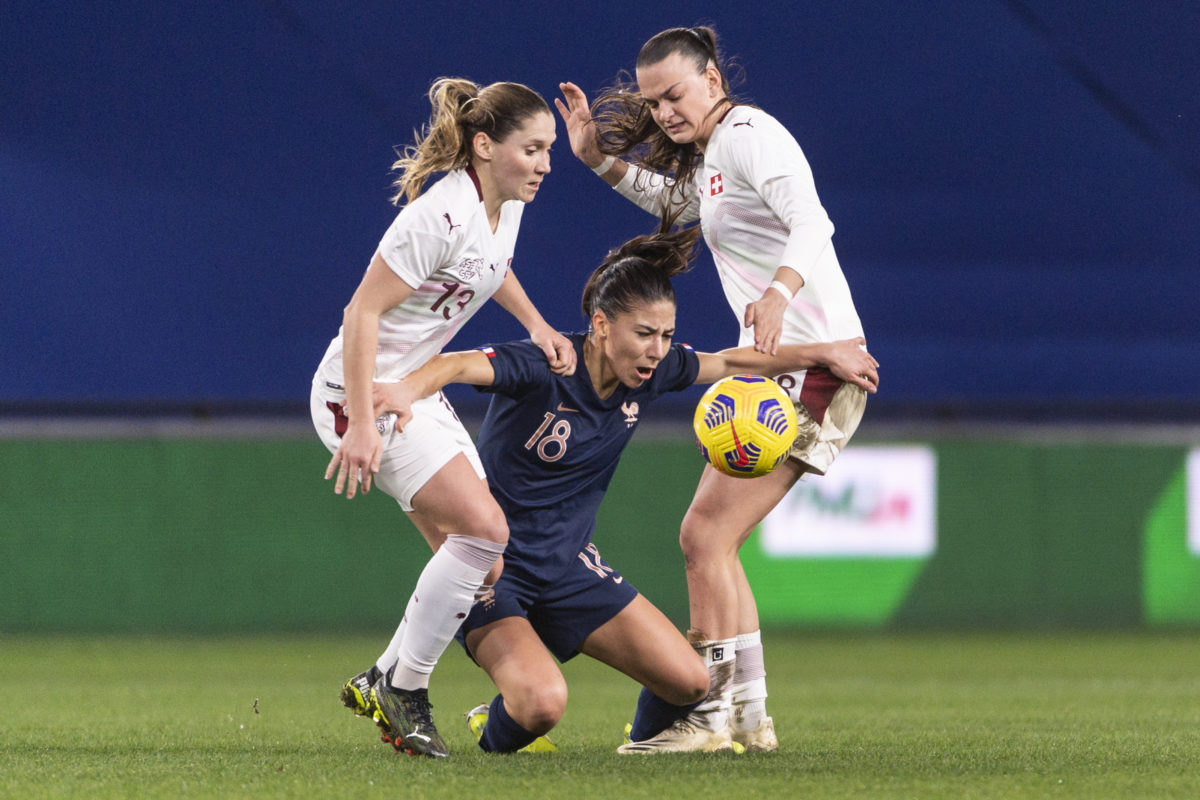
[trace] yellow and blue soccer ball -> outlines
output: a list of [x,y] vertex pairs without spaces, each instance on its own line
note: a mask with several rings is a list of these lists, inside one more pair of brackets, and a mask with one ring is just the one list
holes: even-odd
[[717,470],[735,477],[757,477],[769,473],[786,459],[797,432],[797,419],[794,405],[784,390],[773,379],[751,375],[734,375],[714,383],[702,396],[695,411],[693,422],[697,443],[704,458]]

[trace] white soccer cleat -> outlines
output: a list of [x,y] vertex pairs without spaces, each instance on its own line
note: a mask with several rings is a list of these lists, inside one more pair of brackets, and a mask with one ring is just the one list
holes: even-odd
[[741,752],[741,747],[734,744],[729,727],[717,732],[711,731],[698,726],[687,718],[682,718],[652,738],[642,741],[625,743],[616,749],[619,754],[631,754],[673,752]]
[[732,737],[734,742],[743,746],[748,752],[766,752],[778,750],[778,741],[774,729],[772,717],[764,717],[757,728],[749,730],[732,730]]

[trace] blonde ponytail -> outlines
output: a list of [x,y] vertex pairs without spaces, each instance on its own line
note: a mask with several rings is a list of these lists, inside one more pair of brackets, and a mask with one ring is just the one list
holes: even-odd
[[419,131],[414,132],[415,143],[404,148],[391,168],[399,174],[393,184],[397,191],[391,200],[396,205],[415,200],[420,194],[427,180],[435,173],[465,168],[471,163],[474,136],[481,131],[499,143],[536,113],[550,113],[549,107],[540,95],[522,84],[499,82],[482,88],[469,79],[442,77],[433,82],[428,94],[432,110],[428,123]]

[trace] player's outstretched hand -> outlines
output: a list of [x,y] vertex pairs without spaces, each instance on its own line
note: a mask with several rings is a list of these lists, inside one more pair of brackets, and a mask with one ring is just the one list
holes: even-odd
[[597,147],[595,129],[586,95],[577,85],[571,82],[563,82],[558,85],[564,98],[555,98],[554,102],[565,123],[571,148],[574,154],[590,168],[598,167],[606,158]]
[[879,381],[877,360],[865,349],[865,339],[861,337],[836,341],[829,345],[829,354],[826,365],[834,375],[845,382],[853,384],[870,393],[876,393]]
[[354,499],[360,482],[364,493],[371,490],[374,474],[379,470],[382,454],[382,443],[380,435],[369,419],[364,425],[350,419],[338,449],[327,466],[324,477],[327,481],[337,474],[334,488],[335,494],[345,494],[346,499]]

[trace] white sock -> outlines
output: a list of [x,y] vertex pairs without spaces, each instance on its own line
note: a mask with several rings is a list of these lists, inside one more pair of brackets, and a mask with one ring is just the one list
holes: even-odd
[[754,730],[759,727],[766,716],[765,701],[767,694],[765,675],[765,667],[760,631],[737,636],[737,660],[732,691],[733,727],[738,731]]
[[404,614],[403,631],[396,654],[397,662],[391,680],[392,687],[409,690],[428,687],[429,678],[438,660],[454,636],[473,604],[476,592],[506,545],[478,538],[452,534],[424,567]]
[[[400,654],[400,644],[404,638],[404,628],[408,627],[408,620],[402,620],[396,628],[396,632],[391,634],[391,640],[388,644],[388,649],[384,650],[376,660],[376,669],[386,675],[390,669],[396,665],[396,661]],[[497,585],[493,583],[485,583],[475,590],[474,602],[478,603]]]
[[[398,661],[398,655],[405,630],[407,626],[406,620],[402,620],[384,652],[380,655],[376,662],[376,668],[385,675]],[[484,597],[494,588],[494,584],[482,584],[475,593],[472,601],[477,602]]]
[[376,662],[376,667],[385,675],[397,662],[398,654],[400,647],[407,625],[407,620],[403,618],[384,652],[380,655]]
[[689,715],[690,719],[705,729],[713,731],[721,731],[729,724],[730,712],[730,692],[736,665],[736,640],[731,638],[723,640],[690,641],[691,645],[702,657],[710,675],[710,687],[708,695]]

